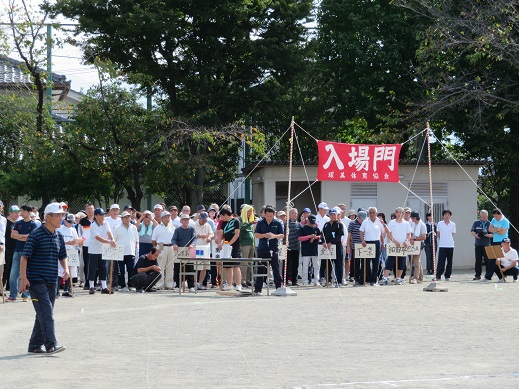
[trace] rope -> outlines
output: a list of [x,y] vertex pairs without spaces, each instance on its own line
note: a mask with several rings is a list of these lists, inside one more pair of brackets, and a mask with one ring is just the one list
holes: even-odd
[[[418,166],[424,149],[427,139],[424,139],[420,153],[417,160],[411,181],[409,185],[409,188],[411,188],[413,183],[416,175]],[[406,192],[406,197],[403,206],[404,208],[408,200],[408,196],[410,192],[414,195],[416,196],[416,194],[414,193],[409,189],[407,193]],[[424,203],[428,204],[425,202],[424,202]]]
[[304,164],[304,159],[302,155],[301,149],[299,144],[297,134],[294,134],[296,142],[301,159],[302,165],[304,169],[305,174],[307,179],[308,187],[304,190],[309,189],[310,189],[310,191],[313,203],[314,203],[314,207],[317,207],[317,203],[316,203],[314,195],[312,190],[311,187],[313,184],[311,186],[305,163]]
[[[286,212],[289,213],[290,211],[290,203],[291,205],[290,197],[291,193],[292,171],[293,152],[294,128],[294,117],[293,116],[290,127],[291,131],[290,142],[289,170],[288,189]],[[284,264],[284,270],[283,279],[284,285],[286,288],[287,280],[288,255],[288,246],[289,236],[290,228],[289,230],[290,220],[289,215],[287,215],[288,220],[287,223],[285,238],[285,244],[287,248],[285,261]]]
[[428,156],[428,164],[430,195],[430,202],[431,224],[431,240],[432,248],[433,264],[434,280],[436,280],[437,269],[436,256],[435,240],[436,232],[434,228],[434,215],[433,200],[432,177],[431,151],[430,144],[430,136],[429,123],[428,121],[426,126],[427,134]]
[[425,129],[411,137],[401,144],[402,145],[403,145],[424,133],[426,130],[427,132],[427,128]]
[[298,124],[296,123],[294,123],[294,124],[307,134],[309,136],[312,138],[317,142],[319,140],[313,136],[307,131]]
[[428,204],[428,202],[426,201],[414,192],[409,188],[400,182],[398,183],[409,192],[414,195],[414,196],[425,204]]
[[297,195],[291,199],[292,203],[290,204],[293,204],[293,201],[296,199],[317,182],[318,182],[317,178],[316,180]]

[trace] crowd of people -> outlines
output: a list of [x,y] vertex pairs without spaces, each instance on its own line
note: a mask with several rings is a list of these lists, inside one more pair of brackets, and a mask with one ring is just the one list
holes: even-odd
[[[410,284],[422,283],[424,279],[420,250],[425,252],[425,272],[436,280],[451,281],[456,225],[451,219],[452,213],[448,208],[442,212],[443,220],[433,224],[429,213],[422,222],[419,212],[398,206],[388,219],[374,207],[347,210],[344,203],[332,208],[322,201],[314,214],[309,207],[300,212],[295,208],[277,212],[273,206],[266,205],[256,213],[252,205],[245,204],[235,213],[229,205],[199,205],[192,215],[190,206],[184,205],[181,209],[161,203],[155,205],[152,211],[139,212],[128,204],[122,211],[118,204],[112,204],[106,212],[90,203],[77,213],[64,213],[58,231],[63,236],[67,253],[76,252],[80,259],[79,266],[59,267],[56,296],[71,297],[73,283],[92,294],[109,294],[115,291],[153,292],[157,290],[173,290],[181,285],[178,254],[181,247],[212,247],[237,261],[225,261],[224,274],[218,274],[217,258],[210,258],[198,266],[199,274],[185,276],[188,290],[215,288],[222,285],[224,290],[242,291],[246,287],[259,295],[270,278],[277,289],[285,283],[292,286],[311,285],[318,287],[329,284],[339,287],[349,284],[378,286],[391,284],[402,285],[408,272]],[[516,283],[518,274],[518,257],[508,238],[509,222],[497,208],[489,221],[488,211],[480,210],[480,219],[474,222],[471,232],[475,239],[475,280],[490,281],[495,273],[499,280],[510,274]],[[0,219],[0,255],[5,258],[2,281],[9,294],[7,301],[29,301],[29,293],[20,289],[20,266],[27,239],[41,226],[37,209],[29,205],[11,205],[7,216]],[[251,267],[241,262],[239,258],[270,258],[272,273],[267,276],[265,268],[259,267],[262,277],[252,277]],[[111,265],[102,257],[103,245],[124,247],[124,259]],[[485,246],[502,245],[502,256],[489,260]],[[418,244],[418,251],[410,255],[394,254],[388,247],[407,248]],[[334,248],[334,258],[324,259],[318,253]],[[286,263],[279,258],[280,245],[286,245]],[[360,246],[370,248],[373,254],[364,259]],[[433,252],[437,248],[437,267],[433,263]],[[186,272],[194,272],[194,265],[188,265]],[[71,280],[67,282],[64,274],[70,272]],[[68,212],[67,204],[61,203],[64,211]],[[482,266],[486,265],[486,272],[482,278]]]

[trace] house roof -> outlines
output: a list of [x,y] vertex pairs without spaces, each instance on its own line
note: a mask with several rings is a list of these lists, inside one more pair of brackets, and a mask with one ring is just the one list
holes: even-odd
[[[4,56],[0,56],[0,89],[10,89],[24,87],[32,88],[33,84],[24,62]],[[53,96],[58,96],[58,100],[62,100],[67,94],[70,89],[71,81],[66,79],[66,76],[52,73],[52,82]],[[42,69],[38,68],[39,71],[45,71]]]
[[[460,160],[462,161],[447,160],[434,160],[430,163],[435,166],[457,166],[459,162],[459,164],[463,166],[481,166],[485,165],[485,162],[481,160]],[[254,162],[249,164],[242,169],[243,173],[249,173],[254,170],[270,166],[288,166],[289,162],[287,159],[282,161],[264,161],[258,164],[258,162]],[[428,165],[428,160],[416,162],[418,161],[414,159],[412,160],[400,160],[399,165],[403,166]],[[318,165],[318,161],[316,159],[304,160],[305,166],[314,166]],[[294,160],[293,163],[294,166],[303,166],[301,160]]]

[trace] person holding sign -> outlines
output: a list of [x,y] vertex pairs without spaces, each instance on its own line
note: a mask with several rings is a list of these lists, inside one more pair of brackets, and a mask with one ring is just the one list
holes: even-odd
[[314,272],[314,286],[321,287],[319,280],[320,261],[318,257],[318,245],[321,235],[320,229],[316,226],[316,215],[311,214],[307,217],[306,224],[301,226],[299,230],[298,240],[301,242],[302,270],[303,285],[305,286],[309,284],[308,277],[308,272],[309,262],[312,261]]
[[[412,236],[410,241],[411,245],[414,245],[415,241],[424,242],[427,235],[427,229],[424,223],[420,219],[420,214],[416,211],[412,211],[410,215],[411,219]],[[411,284],[422,283],[423,281],[423,270],[420,259],[420,253],[410,256],[410,260]],[[413,271],[413,266],[414,268],[414,274]]]
[[454,241],[453,237],[456,232],[456,227],[455,223],[451,221],[452,212],[448,209],[447,209],[442,212],[443,220],[437,224],[438,232],[437,230],[439,248],[438,255],[438,262],[435,281],[440,281],[443,273],[445,270],[445,280],[449,282],[452,271],[452,267],[454,246]]
[[362,246],[365,247],[369,244],[375,245],[375,257],[373,258],[367,259],[366,270],[366,280],[363,279],[363,271],[359,276],[361,281],[360,284],[364,285],[364,283],[369,281],[371,286],[378,286],[377,280],[381,249],[381,244],[383,244],[383,235],[384,227],[377,216],[378,210],[374,207],[370,207],[368,210],[368,218],[362,222],[359,230]]
[[[65,246],[67,251],[75,251],[79,254],[79,249],[83,244],[83,240],[79,238],[76,230],[73,226],[75,219],[75,214],[67,214],[63,225],[61,225],[58,231],[62,234],[65,242]],[[64,290],[62,296],[67,297],[72,297],[72,292],[71,283],[65,283]],[[69,266],[69,272],[71,277],[75,277],[77,272],[77,266]],[[59,282],[61,279],[61,275],[63,274],[63,270],[60,263],[58,263],[59,271]],[[59,283],[58,281],[58,289],[59,287]],[[59,289],[58,294],[59,296]]]
[[[209,246],[214,237],[213,230],[208,222],[209,217],[208,213],[204,211],[199,214],[199,218],[195,223],[196,242],[196,246]],[[207,289],[207,285],[206,274],[210,264],[208,260],[207,262],[201,262],[200,265],[203,268],[200,272],[198,289],[205,290]],[[209,257],[209,254],[205,255]]]
[[56,295],[56,286],[58,275],[58,262],[60,262],[63,269],[63,277],[66,281],[69,277],[66,251],[64,238],[58,230],[61,225],[64,212],[62,206],[58,203],[52,203],[47,205],[44,211],[46,223],[29,234],[21,256],[20,274],[21,278],[20,287],[23,293],[29,290],[33,306],[36,312],[36,317],[27,352],[34,354],[54,354],[65,350],[64,346],[58,345],[55,334],[53,311]]
[[[179,247],[194,247],[195,245],[196,233],[194,228],[189,225],[191,221],[189,214],[182,214],[180,218],[181,220],[181,228],[175,228],[171,241],[174,250],[178,252]],[[182,288],[182,280],[180,280],[180,263],[175,263],[174,268],[174,280],[179,288]],[[188,284],[189,292],[195,293],[194,277],[191,275],[187,275],[186,278]],[[185,267],[186,272],[194,272],[194,264],[186,264]]]
[[102,294],[111,294],[107,287],[107,283],[108,261],[102,259],[103,244],[108,244],[113,247],[116,247],[116,243],[113,238],[112,232],[108,223],[105,219],[106,212],[101,208],[94,209],[94,221],[90,227],[89,267],[88,271],[89,287],[89,294],[95,294],[95,282],[96,272],[98,272],[102,290],[101,291]]
[[[403,218],[404,210],[401,206],[395,209],[395,219],[391,220],[384,228],[386,232],[390,242],[394,243],[397,247],[407,247],[411,238],[411,226]],[[402,273],[406,265],[405,261],[406,261],[405,257],[400,257],[392,255],[388,255],[384,272],[382,283],[382,285],[388,285],[388,277],[391,270],[393,270],[396,277],[396,285],[402,285]]]
[[[508,232],[510,225],[509,221],[505,218],[500,209],[493,209],[493,217],[488,228],[488,232],[493,233],[492,242],[492,246],[500,246],[502,241],[508,237]],[[493,273],[494,269],[497,265],[497,261],[494,259],[488,259],[486,269],[485,276],[482,281],[491,280]]]
[[128,280],[129,280],[133,273],[135,262],[136,251],[139,244],[139,238],[136,226],[131,223],[131,214],[125,210],[121,215],[121,224],[113,230],[113,236],[118,245],[124,247],[124,257],[123,261],[117,261],[118,269],[118,287],[127,293],[131,285],[126,286],[125,269],[126,269]]
[[323,247],[330,249],[332,245],[335,245],[336,255],[334,262],[335,266],[335,272],[337,287],[342,286],[343,276],[343,261],[342,238],[344,235],[344,224],[338,220],[337,210],[333,208],[329,210],[329,216],[330,220],[324,224],[322,231],[324,238]]
[[517,267],[519,259],[517,251],[511,247],[509,238],[504,238],[501,243],[501,246],[504,257],[496,259],[496,264],[494,270],[500,282],[507,281],[502,278],[508,275],[513,275],[513,283],[517,282],[519,271]]

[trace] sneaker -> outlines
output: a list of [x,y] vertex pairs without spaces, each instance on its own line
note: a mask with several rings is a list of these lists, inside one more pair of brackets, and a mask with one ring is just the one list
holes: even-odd
[[12,301],[12,302],[16,301],[16,298],[10,297],[9,298],[8,296],[7,301]]
[[377,287],[380,285],[377,283],[370,283],[370,286]]
[[198,288],[198,289],[203,290],[207,290],[207,287],[203,285],[200,285]]
[[139,288],[135,290],[137,294],[138,293],[143,293],[143,289],[141,288]]
[[397,279],[396,285],[402,285],[403,284],[402,279]]
[[496,282],[499,283],[504,283],[504,282],[503,278],[501,278]]
[[445,281],[450,282],[450,278],[445,278]]
[[313,284],[314,286],[320,288],[318,287],[322,287],[322,285],[318,282],[314,282]]
[[28,302],[29,300],[30,299],[26,297],[22,297],[22,301],[24,302]]
[[480,280],[481,280],[481,277],[479,276],[475,276],[473,279],[473,281]]
[[105,288],[101,290],[101,294],[110,294],[110,292],[108,288]]
[[481,282],[489,282],[492,280],[490,279],[489,279],[485,277],[481,279]]
[[233,289],[233,287],[228,285],[229,284],[225,284],[223,287],[223,290],[226,291],[232,291]]
[[189,288],[189,293],[195,293],[195,289],[196,288],[193,287]]
[[130,291],[128,287],[125,287],[119,290],[122,292],[129,292]]
[[136,290],[136,288],[132,287],[128,287],[128,291],[131,292],[135,292]]
[[86,284],[83,286],[83,290],[90,290],[90,288],[88,284]]
[[36,347],[34,348],[30,348],[28,349],[28,353],[33,354],[42,354],[46,353],[46,350],[42,347]]
[[241,293],[242,289],[242,286],[241,285],[237,285],[235,288],[236,291],[240,291]]
[[254,294],[252,295],[257,296],[262,296],[263,295],[262,292],[256,291],[252,293]]
[[89,288],[89,294],[91,295],[95,294],[96,290],[95,292],[95,288]]
[[46,354],[49,355],[55,354],[64,351],[66,349],[65,346],[55,346],[53,347],[52,347],[46,351]]
[[519,281],[517,279],[513,279],[513,283],[517,283]]
[[62,295],[64,297],[73,297],[71,293],[69,292],[63,292]]
[[309,283],[306,281],[304,281],[303,284],[303,286],[308,286]]
[[388,284],[388,280],[387,278],[383,278],[382,282],[381,280],[381,285],[383,286],[387,286]]
[[412,279],[410,283],[413,284],[417,284],[417,280],[416,279]]

